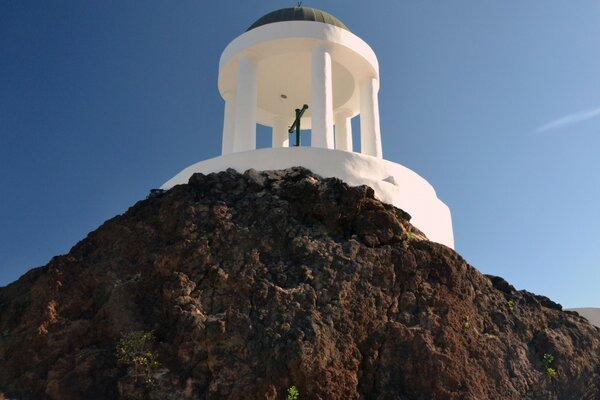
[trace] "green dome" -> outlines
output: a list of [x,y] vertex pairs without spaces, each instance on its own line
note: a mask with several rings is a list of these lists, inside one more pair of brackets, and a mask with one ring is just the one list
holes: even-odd
[[301,7],[284,8],[269,13],[260,18],[250,26],[247,30],[248,31],[258,27],[272,23],[287,21],[311,21],[325,23],[342,28],[346,30],[350,31],[344,23],[334,16],[321,10],[309,7]]

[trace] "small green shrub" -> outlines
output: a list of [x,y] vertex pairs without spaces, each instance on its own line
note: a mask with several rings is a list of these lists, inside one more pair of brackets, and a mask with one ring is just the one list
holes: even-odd
[[291,386],[287,391],[287,395],[286,400],[298,400],[299,398],[299,392],[295,386]]
[[119,362],[129,367],[136,383],[140,377],[146,386],[152,386],[156,383],[154,378],[154,374],[158,369],[160,365],[157,359],[157,355],[149,349],[154,340],[154,336],[152,332],[144,331],[136,331],[122,334],[116,346],[116,357]]
[[413,241],[414,240],[414,236],[412,232],[411,231],[407,231],[405,241],[403,242],[403,246],[406,251],[410,245]]
[[513,312],[515,308],[515,302],[511,299],[512,300],[508,300],[507,305],[510,312]]
[[551,363],[552,364],[554,360],[554,356],[550,353],[546,353],[543,357],[543,364],[545,372],[549,378],[554,378],[557,374],[557,372],[555,368],[551,367]]
[[464,317],[463,322],[463,329],[467,329],[471,328],[470,317],[468,315]]

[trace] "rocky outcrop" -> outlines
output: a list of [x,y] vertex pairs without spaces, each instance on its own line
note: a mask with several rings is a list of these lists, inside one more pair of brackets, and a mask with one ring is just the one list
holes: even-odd
[[179,399],[285,399],[288,387],[297,386],[301,399],[600,399],[600,330],[546,298],[515,289],[501,278],[482,275],[451,249],[431,242],[409,224],[409,215],[375,199],[369,187],[349,187],[338,179],[321,179],[303,168],[272,172],[247,171],[243,175],[231,170],[209,175],[194,174],[189,183],[164,192],[157,191],[122,215],[109,220],[65,255],[55,258],[46,266],[33,270],[0,291],[0,390],[10,399],[97,399],[120,398]]

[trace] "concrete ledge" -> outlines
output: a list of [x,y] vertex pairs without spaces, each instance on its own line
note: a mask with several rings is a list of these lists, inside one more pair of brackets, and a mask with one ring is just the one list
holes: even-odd
[[368,185],[374,189],[376,197],[382,201],[404,210],[412,216],[412,224],[422,231],[432,241],[454,248],[454,243],[451,214],[449,208],[438,199],[434,189],[427,181],[413,171],[399,164],[366,155],[345,151],[306,147],[293,147],[291,148],[269,148],[230,154],[199,162],[184,169],[171,179],[162,185],[161,189],[167,190],[176,185],[187,183],[192,174],[198,172],[205,174],[222,171],[231,168],[241,172],[251,168],[258,170],[267,170],[284,169],[296,166],[302,166],[323,177],[336,177],[353,186]]

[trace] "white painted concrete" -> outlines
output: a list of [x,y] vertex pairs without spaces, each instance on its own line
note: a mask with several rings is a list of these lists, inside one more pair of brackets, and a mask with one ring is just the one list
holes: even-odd
[[235,93],[229,92],[224,94],[225,104],[224,120],[223,127],[222,150],[222,155],[233,153],[234,149],[235,127],[235,120],[236,116],[235,109],[235,101],[236,103]]
[[574,308],[569,310],[575,311],[580,315],[587,319],[590,323],[598,327],[600,327],[600,308]]
[[351,123],[351,115],[350,111],[346,110],[341,110],[336,114],[335,119],[335,149],[339,150],[352,152],[353,150],[352,128]]
[[437,198],[436,192],[427,181],[411,170],[401,165],[375,157],[343,151],[306,147],[293,147],[291,148],[270,148],[231,154],[199,162],[184,169],[160,188],[167,190],[176,185],[187,183],[193,173],[200,172],[205,174],[222,171],[230,167],[242,173],[251,168],[258,170],[271,170],[302,166],[323,177],[338,177],[350,185],[367,185],[373,188],[377,198],[404,210],[412,216],[412,224],[422,231],[431,240],[453,248],[454,242],[451,216],[449,208]]
[[376,79],[371,77],[367,77],[362,79],[360,86],[361,112],[360,116],[361,136],[361,153],[380,158],[382,158],[382,150],[380,132],[378,97],[378,83]]
[[[348,30],[324,23],[307,21],[285,21],[261,26],[244,33],[232,41],[222,53],[219,65],[218,88],[225,101],[222,156],[189,166],[163,185],[163,189],[186,183],[194,172],[211,173],[233,168],[240,172],[253,168],[257,170],[271,170],[302,166],[324,177],[338,177],[350,185],[367,185],[374,189],[376,196],[381,200],[404,210],[412,216],[411,222],[432,240],[453,248],[454,244],[451,215],[447,206],[438,199],[432,186],[413,171],[398,164],[382,159],[378,101],[379,81],[379,66],[375,54],[368,44]],[[311,147],[289,147],[289,137],[287,129],[295,119],[295,110],[305,104],[310,105],[301,120],[302,129],[312,129]],[[256,123],[273,127],[272,148],[256,150]],[[351,118],[360,114],[361,154],[353,153]]]
[[[324,23],[309,21],[285,21],[261,26],[244,33],[235,39],[225,48],[220,59],[218,85],[220,93],[236,92],[237,96],[234,126],[235,136],[234,152],[253,149],[255,144],[256,129],[249,127],[250,121],[272,127],[276,117],[283,117],[289,126],[295,118],[294,110],[308,104],[309,108],[302,118],[302,129],[313,129],[311,141],[313,146],[334,149],[334,116],[341,110],[348,110],[352,117],[363,113],[362,105],[366,104],[368,115],[361,124],[366,132],[360,139],[368,142],[360,147],[369,150],[371,155],[381,157],[380,145],[381,139],[369,135],[379,135],[377,98],[370,98],[367,102],[361,101],[360,84],[367,78],[374,81],[369,89],[371,95],[377,96],[379,69],[377,59],[372,49],[361,39],[348,30]],[[238,110],[243,104],[254,104],[254,115],[249,115],[250,111]],[[257,63],[249,64],[248,54]],[[237,135],[253,136],[251,138],[241,137]]]
[[246,54],[241,57],[238,66],[238,70],[237,77],[238,85],[236,89],[235,123],[234,130],[234,152],[246,151],[256,149],[256,123],[257,85],[256,73],[257,69],[257,60],[252,54]]
[[274,120],[272,127],[273,127],[272,132],[272,148],[285,147],[289,147],[289,133],[287,121],[282,117],[276,117]]
[[334,132],[333,109],[332,74],[331,54],[329,48],[322,44],[315,47],[312,52],[312,60],[311,95],[312,101],[309,109],[312,113],[312,127],[311,146],[329,149],[334,149]]

